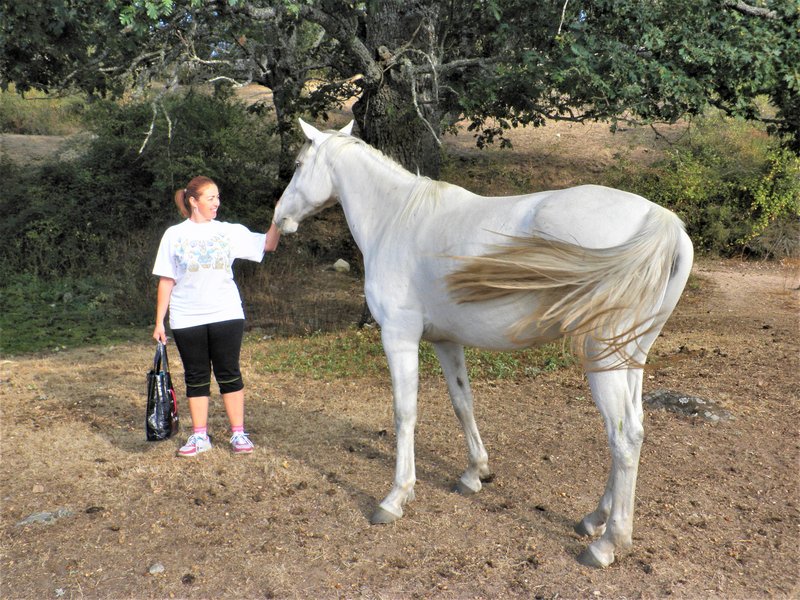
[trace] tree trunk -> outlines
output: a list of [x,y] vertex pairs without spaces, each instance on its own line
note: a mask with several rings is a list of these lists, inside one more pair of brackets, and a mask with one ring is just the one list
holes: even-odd
[[441,116],[438,106],[435,79],[432,75],[415,73],[412,66],[421,62],[420,57],[424,55],[428,64],[436,67],[439,63],[438,48],[435,25],[436,19],[430,8],[420,3],[403,0],[370,2],[366,25],[367,34],[366,45],[377,53],[375,58],[383,67],[382,77],[373,81],[365,81],[363,93],[353,109],[363,139],[395,160],[412,172],[423,174],[435,179],[439,177],[441,164],[439,141]]
[[294,135],[294,128],[296,124],[296,115],[291,109],[294,100],[300,93],[289,77],[272,87],[273,95],[273,104],[275,108],[277,132],[280,140],[279,171],[279,179],[288,182],[291,178],[295,168]]

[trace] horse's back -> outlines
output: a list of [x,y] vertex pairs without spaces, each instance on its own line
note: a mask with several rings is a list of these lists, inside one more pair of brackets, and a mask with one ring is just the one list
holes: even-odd
[[[676,249],[673,240],[685,235],[677,217],[668,211],[637,195],[609,188],[589,185],[513,198],[485,199],[496,208],[483,222],[491,225],[463,231],[466,241],[459,245],[467,251],[458,256],[448,253],[421,257],[423,266],[412,275],[426,321],[427,339],[450,339],[466,345],[474,345],[497,349],[511,349],[525,344],[510,338],[508,331],[528,315],[542,312],[544,303],[554,302],[553,289],[546,277],[539,292],[532,287],[525,293],[504,295],[491,291],[485,300],[478,302],[458,302],[445,283],[452,273],[461,269],[470,256],[495,256],[504,247],[514,247],[526,237],[546,238],[587,249],[623,249],[636,237],[638,250],[632,247],[627,258],[620,254],[620,260],[643,264],[650,260],[665,262],[667,277],[671,258],[661,255],[660,249]],[[543,323],[543,328],[528,329],[528,333],[542,342],[557,337],[558,323]],[[577,252],[574,265],[576,281],[584,276],[590,254]],[[507,285],[511,291],[521,284],[522,270]],[[643,308],[645,313],[658,311],[655,297],[652,306]],[[487,274],[474,275],[480,288]],[[551,250],[546,243],[536,251],[547,253]],[[652,231],[643,239],[639,239],[644,231]],[[664,280],[656,286],[663,290]],[[536,264],[534,257],[528,257],[532,264]],[[553,257],[544,259],[552,265]],[[618,263],[612,271],[620,270]],[[572,289],[571,283],[564,289]]]
[[575,244],[587,248],[606,248],[620,245],[631,239],[641,227],[651,209],[664,210],[643,197],[624,191],[596,185],[585,185],[575,187],[516,196],[498,197],[479,196],[450,185],[451,195],[435,209],[411,228],[405,223],[401,229],[411,236],[409,248],[424,261],[432,257],[453,256],[474,256],[484,254],[514,238],[537,236]]
[[530,234],[544,236],[589,248],[605,248],[619,245],[631,239],[639,230],[650,212],[656,205],[642,197],[625,191],[594,185],[584,185],[550,192],[537,203],[533,216]]

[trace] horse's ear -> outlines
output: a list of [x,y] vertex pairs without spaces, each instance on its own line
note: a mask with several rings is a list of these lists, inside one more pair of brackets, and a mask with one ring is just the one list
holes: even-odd
[[307,123],[301,119],[298,119],[302,130],[304,134],[309,140],[313,142],[319,137],[321,132],[312,125]]
[[354,120],[351,120],[349,124],[348,124],[340,130],[340,133],[342,133],[346,135],[351,135],[354,123]]

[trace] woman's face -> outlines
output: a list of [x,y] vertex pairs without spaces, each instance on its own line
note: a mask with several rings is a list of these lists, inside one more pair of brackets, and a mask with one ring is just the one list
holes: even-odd
[[207,222],[215,219],[220,202],[218,187],[213,184],[203,187],[198,197],[194,197],[190,198],[190,202],[194,209],[191,219],[197,222]]

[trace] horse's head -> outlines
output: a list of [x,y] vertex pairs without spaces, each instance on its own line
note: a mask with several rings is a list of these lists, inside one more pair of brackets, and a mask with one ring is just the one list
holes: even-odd
[[[308,140],[299,153],[296,159],[294,175],[282,195],[276,207],[273,219],[283,233],[292,233],[296,231],[301,221],[331,205],[337,200],[329,166],[322,158],[321,148],[329,138],[338,134],[330,132],[323,132],[299,119],[304,134]],[[350,135],[353,124],[352,120],[348,125],[337,133]]]

